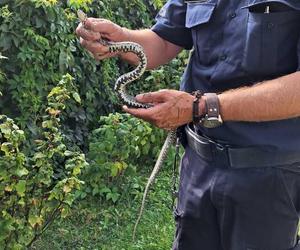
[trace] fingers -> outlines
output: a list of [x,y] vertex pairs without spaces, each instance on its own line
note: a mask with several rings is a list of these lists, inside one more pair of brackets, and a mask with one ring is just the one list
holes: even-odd
[[95,41],[101,39],[101,34],[98,32],[97,32],[87,29],[81,22],[76,29],[76,35],[79,37],[83,38],[84,40],[91,41]]
[[81,38],[80,41],[81,45],[92,53],[92,54],[97,55],[103,55],[109,52],[109,48],[108,47],[103,45],[97,41],[88,41]]
[[160,90],[162,91],[152,92],[146,93],[137,95],[136,98],[137,101],[143,103],[159,103],[167,101],[169,98],[168,91],[166,90]]
[[97,60],[102,60],[108,58],[114,57],[118,54],[117,52],[113,53],[110,53],[108,48],[107,46],[103,46],[102,44],[98,42],[88,41],[81,39],[80,38],[80,42],[82,46],[90,52],[91,56],[95,58]]
[[145,109],[141,108],[138,109],[134,108],[128,108],[127,106],[123,106],[123,110],[128,113],[136,117],[140,118],[149,122],[152,122],[152,120],[151,118],[154,112],[153,111],[154,108]]
[[88,18],[85,23],[85,28],[92,31],[104,34],[109,34],[113,32],[117,27],[117,25],[110,21],[105,19],[93,18]]
[[117,31],[119,26],[115,24],[108,20],[96,18],[89,18],[83,23],[85,24],[80,23],[76,30],[76,34],[80,39],[80,43],[84,48],[88,50],[93,57],[97,60],[101,60],[115,56],[119,53],[109,53],[109,48],[98,41],[104,38],[109,39],[112,34]]
[[147,109],[137,108],[139,109],[133,108],[123,107],[124,111],[133,115],[134,116],[149,122],[158,127],[164,129],[171,130],[177,127],[187,123],[191,121],[191,112],[192,102],[194,97],[187,93],[179,91],[173,90],[160,90],[162,91],[148,93],[140,95],[136,98],[138,102],[145,102],[149,103],[154,104],[153,107]]
[[95,59],[100,60],[101,60],[114,57],[119,53],[106,53],[102,55],[100,54],[97,55],[93,57],[95,57]]
[[159,104],[151,108],[146,109],[140,108],[128,108],[127,106],[123,106],[123,110],[128,113],[136,117],[144,120],[160,128],[168,130],[172,130],[174,128],[174,124],[166,120],[161,119],[161,116],[158,114],[162,104]]

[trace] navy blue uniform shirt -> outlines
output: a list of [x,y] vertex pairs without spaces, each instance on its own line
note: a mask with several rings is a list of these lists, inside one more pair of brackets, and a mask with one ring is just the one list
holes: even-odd
[[[226,90],[256,83],[264,80],[273,79],[300,70],[300,0],[195,0],[191,1],[175,0],[169,0],[158,14],[152,30],[164,39],[187,49],[194,48],[191,59],[182,78],[181,89],[188,92],[199,90],[206,92],[221,92]],[[267,122],[226,122],[220,127],[213,129],[206,129],[202,128],[202,132],[213,139],[224,141],[232,145],[247,146],[267,145],[273,147],[275,151],[300,150],[300,117],[286,120]]]

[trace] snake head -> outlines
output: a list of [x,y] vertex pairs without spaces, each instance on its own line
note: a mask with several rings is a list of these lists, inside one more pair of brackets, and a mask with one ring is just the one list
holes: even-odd
[[87,15],[81,10],[80,9],[77,11],[77,15],[81,23],[82,21],[83,25],[85,23],[87,19]]

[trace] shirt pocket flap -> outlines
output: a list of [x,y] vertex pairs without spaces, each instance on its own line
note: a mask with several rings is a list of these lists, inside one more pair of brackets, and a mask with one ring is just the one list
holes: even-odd
[[289,7],[295,10],[300,10],[300,1],[298,0],[268,0],[270,1],[264,0],[253,0],[246,6],[242,7],[242,9],[249,8],[260,5],[261,4],[279,3],[280,3]]
[[186,28],[191,28],[200,24],[203,24],[209,22],[216,5],[215,3],[187,3],[186,22]]

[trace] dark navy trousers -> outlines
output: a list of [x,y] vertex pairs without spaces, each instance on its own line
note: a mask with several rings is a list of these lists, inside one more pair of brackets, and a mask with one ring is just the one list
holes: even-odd
[[300,249],[297,238],[300,208],[300,166],[264,167],[241,169],[233,169],[221,163],[206,162],[191,149],[187,146],[181,165],[179,195],[175,216],[177,228],[173,246],[173,250],[279,250]]

